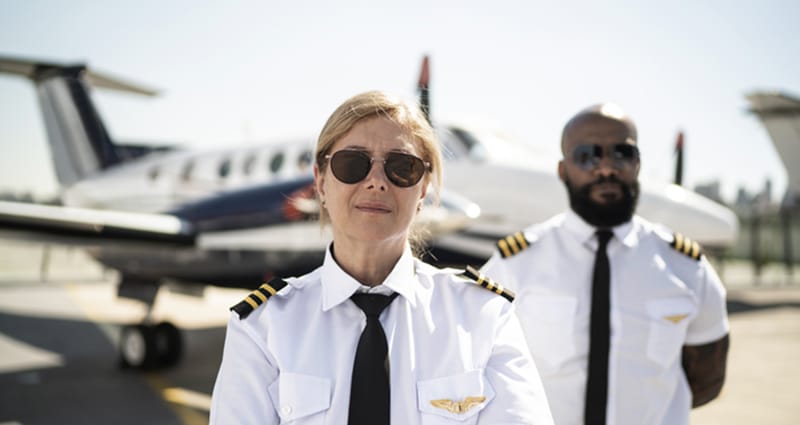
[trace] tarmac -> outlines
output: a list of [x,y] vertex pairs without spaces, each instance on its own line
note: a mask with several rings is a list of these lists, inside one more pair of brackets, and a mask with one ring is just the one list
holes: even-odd
[[[78,249],[4,241],[0,240],[0,425],[65,424],[207,424],[211,391],[220,361],[229,306],[240,300],[246,291],[207,287],[199,298],[162,288],[152,313],[155,320],[170,320],[183,330],[185,354],[181,363],[174,368],[144,373],[119,369],[117,347],[121,325],[140,322],[146,311],[138,302],[116,298],[116,272],[105,270]],[[717,266],[728,288],[728,304],[731,327],[731,346],[726,383],[719,398],[691,412],[692,424],[753,424],[800,425],[800,393],[794,387],[800,378],[800,267],[790,274],[781,266],[766,266],[758,277],[747,262],[728,262]],[[41,267],[45,257],[49,266]]]

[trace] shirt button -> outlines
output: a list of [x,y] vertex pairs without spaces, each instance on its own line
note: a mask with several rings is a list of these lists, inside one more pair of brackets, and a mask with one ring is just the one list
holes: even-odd
[[284,415],[288,415],[292,413],[292,407],[288,405],[285,405],[281,407],[281,413]]

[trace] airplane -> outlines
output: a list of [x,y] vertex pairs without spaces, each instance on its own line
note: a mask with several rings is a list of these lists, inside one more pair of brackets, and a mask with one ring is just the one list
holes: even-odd
[[751,106],[750,111],[757,116],[766,130],[783,164],[787,174],[787,187],[779,207],[779,216],[782,228],[783,250],[783,260],[790,274],[793,267],[795,254],[792,238],[792,219],[800,205],[800,171],[797,166],[800,162],[800,98],[788,94],[775,91],[755,91],[745,95]]
[[[62,207],[0,202],[0,227],[4,235],[85,246],[88,252],[101,263],[120,272],[119,295],[138,299],[152,305],[160,283],[175,282],[251,287],[270,277],[302,274],[320,265],[329,239],[320,233],[312,184],[313,142],[299,140],[201,152],[168,146],[132,145],[112,141],[91,99],[89,87],[106,88],[153,96],[153,90],[89,70],[85,65],[67,65],[0,56],[0,72],[29,78],[36,86],[56,174],[62,186]],[[436,131],[446,160],[442,208],[427,202],[420,220],[434,232],[425,258],[439,265],[480,265],[490,256],[498,239],[565,210],[567,203],[564,187],[556,176],[556,160],[547,165],[534,163],[541,156],[527,145],[462,125],[436,125]],[[726,247],[734,242],[739,224],[732,211],[680,186],[643,182],[639,211],[645,217],[663,223],[710,247]],[[176,364],[180,353],[180,333],[170,324],[151,325],[146,317],[142,324],[123,327],[120,348],[122,363],[125,367],[146,368]],[[422,108],[429,112],[429,60],[424,58],[418,86]]]
[[[35,85],[44,120],[54,168],[61,187],[61,206],[39,205],[0,201],[0,228],[4,237],[84,247],[96,261],[119,272],[118,296],[143,301],[150,309],[140,324],[122,327],[119,350],[123,368],[146,369],[177,364],[183,346],[179,330],[169,322],[151,323],[150,313],[161,283],[180,284],[181,292],[198,294],[206,284],[253,289],[271,277],[305,274],[321,264],[331,237],[315,219],[318,209],[313,186],[313,141],[292,141],[242,149],[225,148],[202,153],[173,147],[113,143],[90,97],[88,85],[152,96],[155,91],[86,69],[82,64],[74,66],[0,56],[0,72],[29,78]],[[414,223],[432,236],[458,228],[480,212],[475,204],[445,189],[436,205],[431,191]]]

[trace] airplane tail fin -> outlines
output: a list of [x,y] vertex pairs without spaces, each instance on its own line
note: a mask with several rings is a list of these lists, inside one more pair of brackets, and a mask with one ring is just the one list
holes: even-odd
[[676,165],[674,181],[675,184],[680,186],[682,185],[683,175],[684,148],[684,135],[682,131],[680,131],[677,137],[675,146],[676,158]]
[[765,128],[787,172],[787,193],[784,202],[795,203],[800,197],[800,170],[797,166],[800,161],[800,99],[781,92],[753,92],[745,95],[751,106],[750,112],[756,114]]
[[432,124],[430,113],[430,101],[429,84],[430,80],[429,65],[429,58],[426,54],[423,58],[417,87],[419,91],[419,104],[429,124]]
[[89,71],[84,65],[67,65],[0,56],[0,73],[19,75],[29,79],[35,84],[39,103],[43,116],[56,174],[61,184],[70,185],[94,173],[124,161],[129,150],[119,147],[113,143],[90,97],[88,85],[151,96],[156,95],[155,91],[126,82],[116,78]]

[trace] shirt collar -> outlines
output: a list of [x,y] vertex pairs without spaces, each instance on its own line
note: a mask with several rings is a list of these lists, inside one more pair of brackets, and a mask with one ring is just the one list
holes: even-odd
[[341,268],[335,260],[331,252],[332,243],[327,249],[321,272],[322,298],[322,310],[326,311],[347,300],[356,292],[364,292],[384,294],[389,294],[396,292],[408,300],[413,307],[416,303],[414,292],[416,288],[415,263],[414,258],[408,245],[404,249],[403,253],[393,269],[381,285],[371,288],[360,283]]
[[[597,228],[587,222],[571,209],[568,209],[564,215],[564,227],[570,233],[582,244],[594,250],[598,244],[595,235]],[[635,231],[634,220],[630,220],[626,222],[616,226],[611,229],[615,239],[621,242],[625,247],[634,247],[638,241],[638,237]]]

